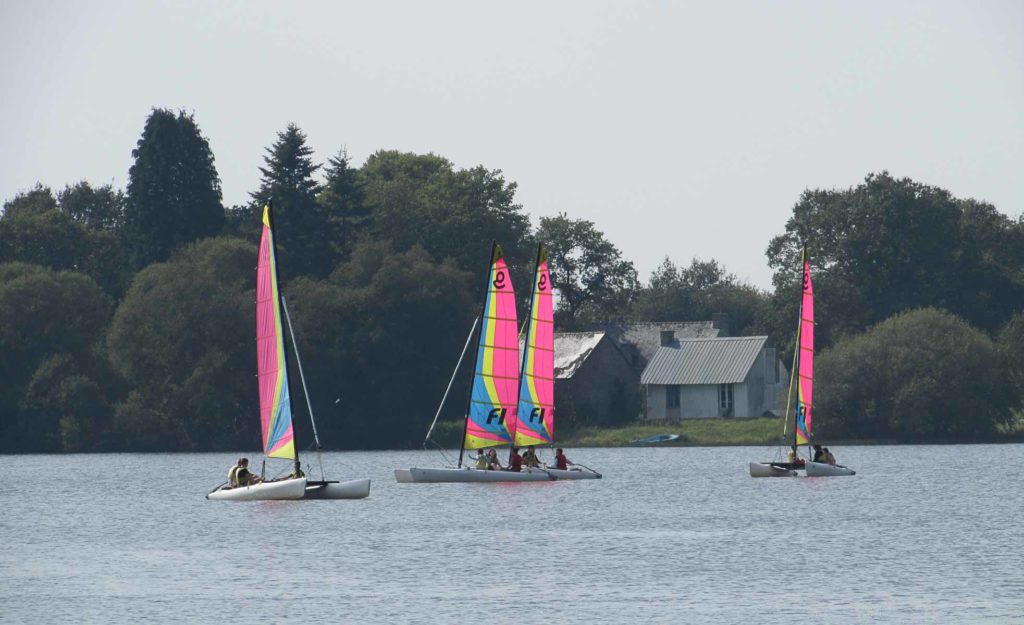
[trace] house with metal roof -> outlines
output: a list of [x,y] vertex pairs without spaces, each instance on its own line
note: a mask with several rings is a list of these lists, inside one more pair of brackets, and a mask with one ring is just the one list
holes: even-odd
[[767,336],[740,337],[676,338],[669,333],[663,333],[661,344],[650,359],[641,376],[642,408],[643,418],[649,420],[676,420],[694,418],[737,417],[755,417],[779,413],[779,402],[784,400],[788,374],[773,348],[766,346]]

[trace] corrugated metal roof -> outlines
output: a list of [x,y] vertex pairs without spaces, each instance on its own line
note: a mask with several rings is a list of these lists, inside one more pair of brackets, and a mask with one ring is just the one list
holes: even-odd
[[641,384],[662,385],[699,385],[740,383],[744,381],[766,341],[766,336],[749,337],[686,339],[678,341],[678,347],[659,347],[641,376]]
[[[554,333],[554,371],[556,379],[566,379],[571,378],[604,337],[605,332],[584,332],[562,333]],[[520,355],[524,351],[525,337],[520,337],[519,345]]]

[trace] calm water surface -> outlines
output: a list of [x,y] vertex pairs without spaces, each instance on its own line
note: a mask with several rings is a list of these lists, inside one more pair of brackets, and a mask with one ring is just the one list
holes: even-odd
[[747,461],[772,457],[761,448],[569,449],[568,457],[605,472],[605,480],[522,484],[397,485],[390,472],[393,467],[440,466],[440,455],[426,452],[325,453],[324,462],[334,477],[372,477],[371,498],[360,501],[227,503],[205,501],[204,494],[221,481],[237,454],[0,456],[0,540],[0,621],[24,623],[182,622],[501,623],[1024,623],[1024,445],[978,446],[849,447],[836,450],[840,461],[861,471],[853,478],[751,479],[747,474]]

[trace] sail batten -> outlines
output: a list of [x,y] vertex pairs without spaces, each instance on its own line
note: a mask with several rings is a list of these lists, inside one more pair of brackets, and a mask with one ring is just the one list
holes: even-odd
[[538,250],[537,264],[532,287],[531,309],[528,317],[519,390],[518,419],[514,445],[521,446],[554,444],[554,355],[553,310],[550,276],[547,254],[541,245]]
[[481,320],[474,377],[468,404],[466,428],[463,449],[474,449],[511,444],[516,426],[516,394],[518,386],[518,322],[513,287],[501,248],[495,244],[493,248]]
[[814,340],[814,306],[813,287],[809,261],[804,253],[803,261],[801,313],[799,333],[798,380],[797,390],[798,392],[796,408],[796,445],[809,445],[812,432]]
[[258,380],[261,424],[264,454],[269,457],[296,459],[284,340],[284,329],[282,321],[277,276],[276,258],[269,206],[263,212],[263,227],[258,254],[256,296],[257,374]]

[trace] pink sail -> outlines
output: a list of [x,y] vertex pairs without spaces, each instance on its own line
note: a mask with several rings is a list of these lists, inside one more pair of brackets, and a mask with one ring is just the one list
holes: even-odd
[[524,347],[517,416],[517,426],[515,430],[515,446],[549,445],[554,443],[554,339],[553,304],[547,254],[542,245],[538,250],[537,265],[534,278],[533,291]]
[[511,444],[517,421],[517,399],[519,366],[517,317],[515,297],[507,266],[500,246],[494,244],[481,323],[476,364],[466,425],[464,449],[474,449]]
[[798,394],[796,408],[796,443],[801,446],[810,444],[812,429],[814,340],[814,305],[813,288],[809,263],[805,252],[803,261],[802,297],[798,347]]
[[292,413],[289,393],[284,345],[284,336],[277,280],[277,271],[269,204],[263,211],[263,227],[258,254],[256,296],[257,371],[263,444],[265,456],[294,459],[295,453],[293,436]]

